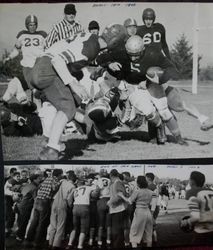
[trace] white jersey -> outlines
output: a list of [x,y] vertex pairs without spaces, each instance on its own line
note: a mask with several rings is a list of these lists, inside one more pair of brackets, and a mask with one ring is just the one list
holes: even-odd
[[26,30],[22,30],[24,31],[19,32],[17,36],[17,40],[15,46],[17,49],[21,49],[23,58],[20,63],[24,67],[28,67],[32,68],[34,66],[35,62],[38,57],[42,56],[44,50],[44,46],[46,34],[44,31],[37,31],[34,33],[30,33],[30,32]]
[[90,203],[90,198],[91,192],[95,190],[96,188],[96,186],[89,186],[83,185],[85,186],[81,186],[75,189],[74,194],[74,203],[72,204],[77,205],[89,205]]
[[188,200],[188,205],[191,212],[191,216],[193,217],[194,216],[200,220],[195,224],[195,228],[194,231],[198,233],[202,233],[211,232],[213,231],[213,191],[209,189],[203,189],[199,188],[201,189],[192,189],[188,191],[186,195],[186,199]]
[[54,56],[59,56],[65,60],[66,64],[71,63],[82,60],[86,61],[95,59],[100,50],[100,47],[98,41],[98,37],[89,33],[82,33],[84,34],[79,34],[69,39],[64,39],[57,42],[45,51],[45,55],[50,57],[51,58],[56,57]]
[[125,187],[126,194],[127,198],[128,196],[129,198],[135,189],[134,183],[132,182],[127,182],[129,183],[124,183]]
[[100,189],[100,198],[109,198],[110,196],[110,187],[109,189],[110,183],[110,179],[104,177],[100,177],[102,178],[99,178],[97,184]]

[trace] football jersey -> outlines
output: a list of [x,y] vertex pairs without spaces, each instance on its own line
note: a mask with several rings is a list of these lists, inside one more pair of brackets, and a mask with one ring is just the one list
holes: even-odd
[[100,46],[98,40],[98,36],[88,33],[81,33],[69,39],[64,39],[53,44],[50,48],[45,51],[45,55],[50,56],[48,57],[53,58],[55,56],[59,56],[65,60],[66,64],[73,63],[79,61],[91,61],[95,59],[98,54],[100,50]]
[[198,233],[203,233],[212,232],[213,230],[213,190],[209,189],[199,188],[195,188],[190,190],[186,192],[186,198],[188,201],[188,206],[191,212],[191,216],[195,215],[201,218],[199,220],[195,225],[194,231]]
[[83,185],[85,186],[81,186],[75,189],[74,194],[74,203],[72,204],[77,205],[89,205],[90,203],[90,196],[91,192],[95,190],[96,188],[96,186],[89,186]]
[[16,45],[14,46],[18,49],[21,49],[23,58],[22,58],[21,62],[20,62],[23,67],[28,67],[32,68],[34,66],[36,59],[37,58],[41,56],[42,56],[44,49],[45,38],[47,34],[43,31],[37,31],[34,33],[30,33],[30,32],[26,30],[22,30],[24,31],[19,32],[16,38],[17,38]]
[[109,189],[110,183],[110,179],[104,177],[100,177],[102,178],[99,178],[97,184],[100,189],[100,198],[109,198],[110,196],[110,187]]
[[[120,50],[111,52],[107,54],[102,54],[98,56],[96,60],[99,65],[104,66],[108,63],[113,62],[117,62],[121,64],[122,66],[121,70],[113,72],[110,68],[107,68],[109,74],[113,76],[119,80],[124,80],[131,84],[137,85],[138,84],[142,81],[146,81],[146,73],[149,67],[158,66],[162,68],[162,69],[166,69],[170,67],[174,67],[170,60],[163,55],[158,49],[154,48],[148,48],[137,62],[131,62],[131,61],[126,51],[122,51]],[[168,80],[164,73],[161,77],[164,83]],[[169,76],[168,75],[169,79],[171,78],[170,74]]]
[[128,183],[124,183],[126,193],[126,197],[130,197],[134,190],[134,187],[132,183],[130,182]]
[[146,49],[149,47],[157,49],[160,51],[164,51],[163,52],[166,56],[170,58],[168,47],[167,42],[166,44],[165,30],[164,26],[162,24],[158,23],[154,23],[151,27],[147,28],[146,25],[138,26],[136,34],[142,37]]

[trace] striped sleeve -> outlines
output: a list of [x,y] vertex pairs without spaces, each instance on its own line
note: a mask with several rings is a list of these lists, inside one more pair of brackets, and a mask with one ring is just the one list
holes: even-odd
[[60,40],[64,39],[68,37],[68,27],[65,22],[64,20],[62,21],[56,25],[57,32],[58,36],[58,40]]
[[62,21],[54,25],[54,26],[52,30],[49,34],[47,38],[46,39],[46,48],[48,48],[52,46],[55,43],[63,39],[71,38],[72,37],[77,34],[82,32],[82,27],[79,23],[75,22],[73,25],[69,24],[66,20],[62,20]]
[[52,47],[51,46],[56,40],[57,36],[57,32],[54,26],[51,32],[50,32],[46,38],[45,43],[45,49],[50,48],[48,47]]
[[191,212],[199,212],[199,200],[197,199],[198,198],[193,196],[189,198],[188,204],[188,208],[189,208]]

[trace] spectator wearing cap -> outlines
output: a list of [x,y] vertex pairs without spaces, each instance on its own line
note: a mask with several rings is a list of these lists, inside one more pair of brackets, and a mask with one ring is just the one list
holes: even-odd
[[54,195],[58,190],[60,184],[60,180],[62,176],[63,172],[61,169],[54,169],[52,175],[52,176],[46,178],[41,184],[38,190],[36,199],[35,200],[33,208],[34,209],[33,216],[33,217],[30,224],[25,243],[25,247],[29,247],[33,245],[35,248],[39,248],[40,249],[45,241],[47,233],[47,228],[49,224],[50,221],[51,205],[53,198]]
[[35,198],[36,198],[37,192],[38,187],[42,179],[42,175],[40,174],[32,174],[29,178],[30,182],[24,186],[21,192],[22,198],[20,202],[19,204],[18,202],[18,212],[19,210],[17,222],[18,226],[18,230],[16,232],[16,239],[17,241],[21,241],[24,240],[24,235],[25,237],[26,230],[31,214]]
[[79,22],[75,21],[76,14],[77,12],[74,4],[66,4],[64,8],[64,16],[63,20],[55,24],[52,29],[48,35],[46,39],[45,46],[46,49],[50,47],[55,43],[63,39],[66,39],[72,37],[77,34],[82,32],[83,31],[82,26]]
[[129,18],[124,21],[124,26],[126,29],[128,36],[129,37],[135,35],[136,35],[137,29],[137,24],[136,20],[132,18]]
[[94,20],[90,22],[88,26],[88,29],[90,33],[97,35],[99,35],[99,31],[100,29],[99,25],[97,21]]
[[123,249],[124,247],[124,229],[125,213],[126,205],[125,203],[117,193],[121,193],[125,196],[126,195],[125,188],[124,184],[119,177],[119,173],[116,169],[112,169],[110,173],[110,178],[111,182],[110,187],[110,199],[108,202],[110,216],[111,220],[112,236],[112,245],[113,249],[118,249],[116,248]]

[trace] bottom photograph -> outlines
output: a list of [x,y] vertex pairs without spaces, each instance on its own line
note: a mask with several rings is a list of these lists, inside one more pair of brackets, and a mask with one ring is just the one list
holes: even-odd
[[6,249],[46,249],[50,250],[89,249],[132,249],[144,247],[161,247],[213,246],[213,165],[144,165],[140,164],[98,165],[56,165],[13,165],[4,167],[5,181],[4,187],[5,197],[5,241]]

